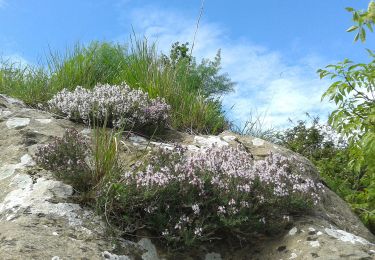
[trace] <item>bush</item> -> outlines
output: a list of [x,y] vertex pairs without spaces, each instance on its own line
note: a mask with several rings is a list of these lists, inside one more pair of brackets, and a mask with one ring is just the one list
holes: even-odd
[[76,121],[82,121],[88,125],[94,121],[99,124],[107,122],[111,126],[119,128],[124,127],[128,129],[136,129],[143,130],[148,127],[165,127],[168,123],[170,107],[162,98],[150,99],[147,94],[139,90],[134,90],[125,84],[117,86],[103,85],[98,85],[91,90],[78,87],[72,92],[64,90],[56,94],[48,103],[49,107],[52,111],[64,114],[69,118]]
[[131,169],[112,180],[101,191],[100,204],[110,218],[124,229],[129,235],[139,229],[147,229],[171,245],[178,246],[192,246],[199,242],[214,239],[234,236],[241,238],[248,238],[255,232],[274,232],[284,225],[288,216],[307,209],[319,200],[319,192],[321,185],[298,173],[305,170],[301,165],[294,163],[294,158],[287,158],[277,154],[271,154],[263,161],[253,161],[247,152],[241,147],[214,147],[198,152],[189,152],[185,149],[177,146],[174,150],[161,149],[150,154],[143,161],[139,161],[133,165]]
[[234,84],[226,73],[220,75],[221,65],[221,52],[219,49],[213,61],[207,59],[203,59],[200,64],[197,63],[196,58],[189,54],[189,43],[181,44],[177,42],[172,45],[169,56],[163,55],[162,56],[163,67],[172,68],[176,72],[176,76],[179,82],[182,82],[188,86],[191,91],[201,93],[204,97],[211,98],[216,98],[222,95],[233,91]]
[[91,151],[88,141],[79,133],[74,129],[67,129],[62,138],[57,138],[52,142],[46,145],[39,147],[36,153],[36,162],[45,169],[50,170],[59,178],[72,185],[77,191],[87,191],[93,186],[93,182],[90,168],[87,160],[90,159]]
[[364,167],[359,171],[353,170],[350,164],[351,152],[351,146],[336,132],[330,127],[319,123],[319,118],[310,117],[310,122],[306,121],[300,120],[292,127],[284,130],[279,136],[279,144],[306,157],[314,163],[328,187],[335,192],[349,204],[358,215],[365,225],[369,228],[371,232],[375,233],[375,197],[374,190],[371,186],[373,182],[369,173]]

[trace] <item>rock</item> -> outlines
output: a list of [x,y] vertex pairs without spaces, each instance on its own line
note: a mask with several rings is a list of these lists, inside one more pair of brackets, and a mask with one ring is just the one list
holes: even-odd
[[127,256],[123,255],[118,255],[109,253],[108,251],[104,251],[102,254],[103,259],[114,260],[131,260],[131,258]]
[[205,255],[205,260],[220,260],[222,259],[220,254],[216,253],[209,253]]
[[49,119],[42,118],[40,119],[38,118],[34,120],[36,120],[36,121],[42,124],[48,124],[52,122],[52,119],[48,118]]
[[287,233],[291,236],[295,235],[298,231],[299,230],[295,227],[294,227]]
[[155,245],[152,243],[150,239],[146,238],[142,238],[138,243],[146,252],[142,254],[142,260],[158,260],[159,258]]
[[337,239],[344,242],[349,242],[353,244],[359,243],[360,244],[366,245],[370,245],[372,244],[368,241],[360,237],[347,232],[343,230],[341,230],[330,228],[325,228],[325,231],[328,235]]
[[26,126],[30,123],[30,119],[28,118],[24,118],[14,117],[16,118],[11,118],[7,120],[6,125],[9,128],[13,128],[18,129],[22,128]]
[[210,147],[213,145],[217,145],[218,147],[230,145],[228,143],[218,136],[195,136],[194,138],[194,142],[193,144],[198,146],[201,147]]
[[[298,259],[375,259],[375,238],[363,225],[345,202],[325,187],[321,202],[312,210],[311,214],[292,219],[288,230],[276,237],[264,237],[245,243],[227,242],[223,241],[208,243],[193,252],[171,252],[152,243],[156,241],[145,238],[132,242],[119,237],[108,237],[105,222],[90,208],[85,208],[73,200],[74,192],[72,187],[54,178],[52,174],[36,166],[33,157],[38,146],[48,142],[54,137],[61,137],[66,128],[73,127],[87,136],[91,136],[91,130],[81,125],[53,116],[46,112],[28,108],[22,102],[0,94],[0,259],[112,259],[116,260],[141,259]],[[262,159],[271,152],[277,152],[293,158],[306,166],[305,176],[318,180],[319,175],[314,166],[306,159],[284,148],[267,142],[258,138],[240,136],[227,131],[217,136],[196,136],[170,131],[165,139],[153,140],[134,135],[120,141],[125,150],[130,152],[161,147],[172,150],[174,141],[192,151],[206,149],[214,144],[218,146],[241,145],[256,159]],[[121,154],[125,159],[127,155]]]

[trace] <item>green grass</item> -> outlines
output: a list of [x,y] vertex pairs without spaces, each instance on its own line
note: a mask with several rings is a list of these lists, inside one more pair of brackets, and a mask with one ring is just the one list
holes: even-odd
[[227,125],[222,111],[220,102],[209,100],[200,94],[198,90],[192,90],[188,80],[190,71],[186,70],[186,75],[182,74],[177,68],[165,66],[154,43],[149,43],[145,40],[131,39],[130,44],[124,45],[102,42],[94,42],[86,46],[78,44],[62,53],[50,50],[46,57],[43,65],[29,65],[23,66],[7,61],[2,61],[0,69],[0,93],[21,99],[30,106],[46,103],[55,94],[65,88],[72,90],[79,86],[92,89],[97,83],[119,84],[125,82],[131,87],[141,89],[146,92],[152,97],[162,96],[172,107],[171,116],[171,127],[178,130],[198,133],[215,134],[223,130]]
[[251,111],[250,112],[248,118],[245,122],[243,126],[239,126],[234,124],[231,124],[230,130],[240,135],[246,136],[250,136],[260,138],[270,142],[275,143],[277,140],[278,130],[277,129],[270,126],[269,127],[265,126],[265,121],[267,114],[268,113],[259,113]]

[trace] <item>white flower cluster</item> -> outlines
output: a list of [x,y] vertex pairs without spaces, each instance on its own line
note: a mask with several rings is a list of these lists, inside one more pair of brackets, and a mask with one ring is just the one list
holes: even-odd
[[106,121],[111,125],[115,127],[126,126],[140,127],[146,125],[152,125],[167,124],[169,117],[170,106],[162,98],[150,99],[147,93],[140,90],[136,90],[132,89],[124,83],[120,85],[97,85],[91,90],[86,89],[79,86],[72,92],[65,89],[58,93],[48,102],[49,108],[53,111],[61,113],[73,120],[82,121],[88,125],[94,119],[101,123]]
[[[170,227],[163,227],[163,236],[183,236],[183,232],[190,230],[197,238],[211,232],[209,226],[213,220],[218,221],[226,219],[232,219],[236,221],[248,221],[250,214],[257,214],[259,222],[268,225],[268,219],[279,215],[279,222],[286,221],[281,217],[289,214],[289,209],[294,210],[294,204],[290,201],[296,199],[305,206],[318,203],[322,185],[305,176],[306,171],[303,165],[293,157],[287,157],[277,154],[271,154],[263,160],[257,161],[253,160],[246,150],[241,147],[224,146],[220,147],[214,146],[210,148],[194,152],[187,152],[183,147],[178,147],[174,150],[162,149],[143,163],[139,162],[123,175],[123,184],[141,194],[147,194],[148,202],[153,201],[149,196],[154,193],[156,203],[163,205],[160,200],[164,191],[174,190],[173,195],[167,196],[168,205],[172,205],[171,209],[165,209],[172,215],[168,215]],[[258,209],[265,209],[270,206],[272,211],[279,213],[268,215],[267,210],[263,211]],[[139,200],[140,204],[145,203]],[[148,217],[152,218],[152,213]]]
[[[265,160],[253,161],[245,150],[233,147],[218,147],[214,146],[207,150],[189,154],[171,167],[168,166],[158,167],[152,164],[148,164],[145,169],[134,174],[128,171],[125,175],[129,184],[134,177],[137,187],[150,187],[155,186],[164,187],[175,181],[182,182],[186,182],[199,188],[203,195],[205,192],[205,186],[206,174],[210,173],[210,184],[224,192],[231,192],[234,187],[236,191],[250,194],[253,190],[254,183],[258,181],[265,187],[272,188],[274,196],[281,197],[287,196],[293,193],[313,194],[314,202],[317,203],[319,198],[317,194],[321,187],[321,184],[317,184],[311,179],[301,175],[305,170],[301,164],[295,163],[299,173],[291,173],[291,166],[295,157],[288,158],[279,154],[275,154],[271,153]],[[234,206],[237,202],[232,198],[227,205]],[[170,151],[163,151],[164,154]]]

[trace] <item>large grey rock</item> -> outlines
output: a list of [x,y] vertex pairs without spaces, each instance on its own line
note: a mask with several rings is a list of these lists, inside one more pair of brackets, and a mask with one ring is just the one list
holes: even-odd
[[[108,237],[105,224],[100,217],[95,215],[92,209],[82,207],[72,200],[73,191],[72,187],[57,180],[48,172],[37,167],[33,159],[37,146],[48,142],[55,136],[62,136],[66,128],[74,127],[89,137],[92,132],[88,128],[54,116],[46,112],[28,108],[20,101],[0,95],[0,259],[167,259],[363,259],[375,259],[374,237],[361,223],[345,202],[327,188],[324,188],[323,199],[310,215],[292,219],[290,228],[276,238],[262,237],[247,244],[219,242],[204,244],[197,252],[170,252],[166,249],[155,246],[152,240],[144,238],[133,242],[115,237]],[[173,148],[172,142],[178,142],[191,151],[205,149],[213,144],[221,146],[242,144],[256,160],[263,158],[270,152],[277,152],[289,156],[293,155],[307,167],[306,175],[318,179],[319,175],[313,165],[307,160],[283,148],[257,138],[239,136],[230,132],[225,132],[217,136],[196,136],[170,131],[162,140],[151,140],[133,135],[128,139],[121,140],[124,153],[120,155],[125,160],[138,149],[153,149],[157,147]]]

